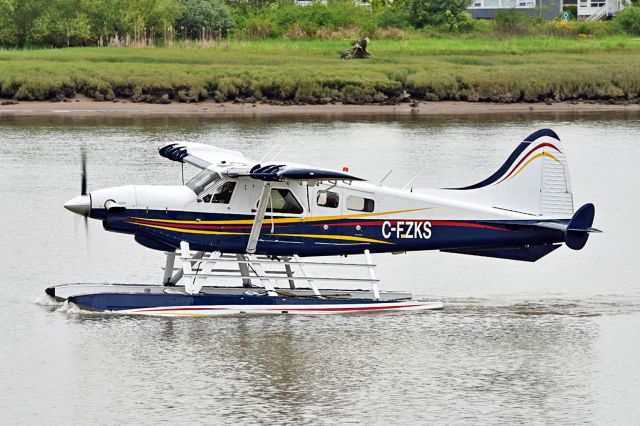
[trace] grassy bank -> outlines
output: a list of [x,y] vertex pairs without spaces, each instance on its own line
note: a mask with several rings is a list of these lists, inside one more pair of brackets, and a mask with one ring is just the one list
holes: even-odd
[[136,102],[193,102],[206,100],[284,103],[322,103],[339,102],[352,103],[397,102],[408,97],[419,100],[452,100],[510,102],[558,101],[579,99],[606,102],[638,102],[640,95],[640,39],[612,37],[599,39],[516,39],[494,40],[429,39],[400,41],[374,40],[370,45],[374,59],[342,61],[336,53],[347,48],[350,43],[337,41],[290,41],[276,40],[222,43],[206,49],[184,48],[159,49],[107,48],[79,48],[51,50],[0,51],[0,97],[21,100],[61,100],[81,93],[100,101],[127,97]]

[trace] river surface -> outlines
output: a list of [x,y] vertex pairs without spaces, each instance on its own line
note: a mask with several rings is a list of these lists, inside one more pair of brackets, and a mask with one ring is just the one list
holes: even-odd
[[[112,119],[80,118],[0,118],[0,227],[4,256],[0,277],[0,424],[7,424],[433,424],[640,424],[640,284],[638,278],[640,228],[636,222],[640,201],[640,115],[610,114],[605,115],[492,116],[413,119],[409,117],[212,119],[179,117]],[[241,151],[258,160],[270,149],[280,159],[342,169],[377,182],[393,169],[384,184],[401,187],[422,170],[413,187],[449,187],[473,184],[495,171],[522,138],[541,127],[551,127],[561,135],[568,156],[576,207],[590,201],[596,205],[596,224],[605,233],[591,236],[586,248],[578,253],[564,247],[534,264],[433,252],[375,256],[382,288],[411,290],[418,298],[447,299],[446,311],[434,313],[370,314],[366,315],[199,318],[127,317],[77,312],[52,303],[41,294],[48,285],[69,282],[159,282],[164,255],[138,246],[131,236],[103,232],[100,222],[90,221],[86,235],[82,219],[61,208],[63,203],[80,192],[80,146],[88,147],[89,189],[134,183],[179,184],[180,166],[157,155],[157,147],[169,141],[198,141]]]

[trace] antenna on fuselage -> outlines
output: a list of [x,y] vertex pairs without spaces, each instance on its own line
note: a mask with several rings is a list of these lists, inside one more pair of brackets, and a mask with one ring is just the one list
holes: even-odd
[[276,155],[274,155],[270,161],[271,162],[275,161],[276,158],[281,154],[284,149],[284,146],[282,146],[279,151],[278,151]]
[[382,184],[392,172],[394,170],[390,169],[388,173],[380,180],[379,184],[382,185]]
[[261,164],[265,159],[271,152],[273,148],[273,144],[272,146],[270,146],[260,159],[258,162],[258,164]]
[[401,189],[402,190],[404,190],[412,184],[424,171],[425,167],[423,167],[420,171],[405,184]]

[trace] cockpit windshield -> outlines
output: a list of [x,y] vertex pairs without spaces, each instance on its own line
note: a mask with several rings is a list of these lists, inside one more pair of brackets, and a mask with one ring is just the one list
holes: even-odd
[[202,193],[206,189],[217,182],[221,181],[221,177],[217,172],[210,170],[205,169],[188,181],[186,185],[198,195]]

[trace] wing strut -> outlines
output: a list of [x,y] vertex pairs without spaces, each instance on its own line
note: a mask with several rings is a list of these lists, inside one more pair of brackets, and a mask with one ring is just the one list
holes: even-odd
[[269,200],[270,196],[271,183],[265,181],[261,194],[259,203],[250,234],[249,239],[246,250],[247,253],[251,254],[255,253],[257,244],[264,219],[265,214]]

